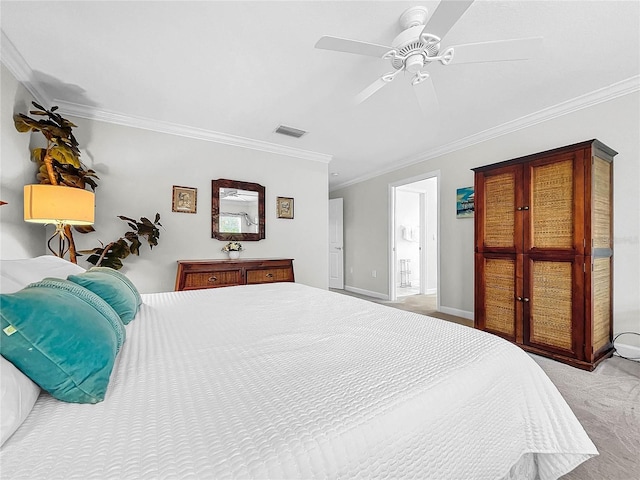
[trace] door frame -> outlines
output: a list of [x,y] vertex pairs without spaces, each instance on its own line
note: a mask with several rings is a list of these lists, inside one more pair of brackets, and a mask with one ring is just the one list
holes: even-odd
[[[436,294],[437,308],[440,311],[440,234],[441,230],[440,219],[440,208],[441,204],[440,191],[440,170],[435,170],[415,176],[396,181],[388,184],[388,204],[389,208],[388,215],[389,222],[388,229],[388,269],[389,273],[388,278],[389,282],[388,287],[390,301],[396,301],[397,297],[395,288],[397,276],[396,267],[395,234],[396,221],[395,220],[395,198],[396,188],[409,184],[432,178],[436,178],[436,187],[437,207],[436,211],[437,219],[437,250],[436,254],[437,258],[437,290]],[[425,246],[425,236],[421,234],[421,282],[426,279],[423,275],[424,267],[424,259],[426,255]],[[424,218],[421,221],[421,229],[426,228]]]
[[[329,199],[328,206],[329,225],[328,252],[328,286],[329,288],[344,289],[345,284],[344,279],[345,275],[344,270],[344,235],[343,231],[344,219],[344,199],[341,197]],[[340,238],[337,246],[331,243],[331,228],[332,204],[339,204],[340,216]],[[339,263],[338,268],[340,276],[337,284],[331,285],[331,254],[339,255]],[[339,250],[339,254],[332,250],[333,249]]]

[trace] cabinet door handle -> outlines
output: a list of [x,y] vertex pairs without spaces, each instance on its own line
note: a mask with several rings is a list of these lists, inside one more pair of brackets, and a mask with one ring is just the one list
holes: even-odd
[[209,277],[207,281],[212,283],[217,281],[217,277],[216,276],[212,276],[210,277]]
[[517,207],[517,211],[522,211],[523,209],[523,207]]
[[273,278],[273,274],[271,273],[267,273],[266,276],[268,278]]
[[523,301],[523,297],[517,296],[516,295],[516,300],[519,301]]
[[521,208],[524,210],[529,210],[529,206],[525,206]]
[[529,302],[530,300],[530,299],[526,297],[524,298],[523,299],[524,302]]

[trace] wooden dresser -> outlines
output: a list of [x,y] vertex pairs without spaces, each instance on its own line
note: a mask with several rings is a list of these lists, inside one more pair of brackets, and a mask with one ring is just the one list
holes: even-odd
[[580,368],[591,370],[602,360],[613,353],[612,345],[613,161],[616,152],[596,140],[590,141],[474,169],[475,173],[475,327],[501,336],[519,345],[525,350],[553,358]]
[[176,291],[224,287],[239,285],[282,282],[294,282],[293,259],[238,259],[236,260],[179,260],[178,264],[175,287]]

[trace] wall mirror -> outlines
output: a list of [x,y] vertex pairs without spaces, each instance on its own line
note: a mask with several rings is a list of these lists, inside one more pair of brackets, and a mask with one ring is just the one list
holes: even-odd
[[257,241],[265,238],[265,187],[256,183],[237,181],[225,179],[212,180],[212,238],[228,241]]

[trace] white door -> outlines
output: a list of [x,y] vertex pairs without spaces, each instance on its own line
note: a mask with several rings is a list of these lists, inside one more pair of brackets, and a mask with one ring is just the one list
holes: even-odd
[[344,289],[344,267],[343,244],[343,198],[329,199],[329,288]]

